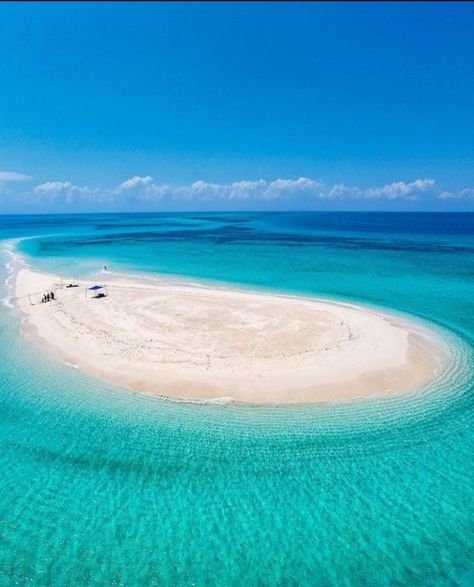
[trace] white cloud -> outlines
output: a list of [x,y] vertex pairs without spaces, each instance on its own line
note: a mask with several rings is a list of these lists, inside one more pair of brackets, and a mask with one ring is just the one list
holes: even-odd
[[360,199],[387,200],[418,200],[422,195],[433,194],[441,198],[449,196],[442,195],[434,179],[417,179],[411,182],[399,181],[379,187],[370,187],[365,189],[340,183],[327,187],[322,181],[303,177],[296,179],[284,179],[280,178],[269,182],[263,179],[238,181],[230,184],[213,183],[199,180],[191,184],[174,187],[167,185],[154,184],[151,176],[135,176],[121,183],[112,193],[116,194],[134,194],[134,201],[150,201],[166,197],[172,200],[216,201],[221,200],[296,200],[300,198],[315,198],[333,200],[356,200]]
[[370,188],[364,191],[364,196],[367,198],[381,198],[390,200],[399,199],[417,200],[423,193],[432,192],[436,189],[436,182],[432,179],[418,179],[410,183],[407,183],[400,181],[377,188]]
[[89,196],[95,194],[100,190],[96,189],[92,189],[88,187],[82,187],[74,185],[70,182],[66,181],[50,181],[39,185],[34,188],[34,193],[36,194],[44,200],[51,202],[56,202],[71,203],[79,197]]
[[362,193],[358,187],[354,187],[347,186],[343,183],[339,183],[332,186],[326,194],[327,199],[353,199],[357,197],[361,197]]
[[35,193],[56,195],[65,190],[71,189],[72,185],[70,182],[50,181],[51,182],[46,182],[35,187],[34,190]]
[[466,188],[468,189],[463,189],[460,193],[460,197],[463,198],[474,198],[474,188]]
[[258,198],[266,186],[266,181],[262,180],[252,181],[246,180],[235,182],[230,186],[229,195],[229,199],[234,200],[245,200],[257,197]]
[[458,197],[458,195],[448,191],[444,191],[438,194],[438,198],[442,200],[447,200],[454,199]]
[[353,200],[362,199],[395,200],[403,199],[408,200],[416,200],[424,194],[431,193],[436,193],[438,190],[435,180],[429,179],[419,179],[408,183],[402,181],[396,182],[379,187],[373,187],[362,189],[356,186],[348,186],[343,183],[334,184],[326,194],[327,198],[332,199],[338,199]]
[[322,182],[303,177],[296,179],[278,179],[268,183],[264,179],[252,180],[244,180],[226,184],[213,183],[199,180],[191,184],[174,187],[167,185],[154,184],[151,176],[135,176],[120,184],[113,192],[117,195],[126,194],[133,194],[135,200],[150,200],[154,198],[170,197],[175,200],[196,200],[200,201],[221,200],[237,200],[262,199],[275,200],[281,198],[288,198],[306,195],[320,197],[324,195],[324,186]]
[[0,182],[20,182],[27,181],[32,179],[32,177],[27,175],[15,172],[7,171],[0,171]]
[[207,200],[218,198],[221,198],[227,190],[227,186],[223,186],[219,184],[211,183],[199,180],[192,184],[189,188],[184,188],[179,191],[178,194],[180,193],[187,197],[197,197],[198,199]]
[[298,194],[304,194],[315,196],[319,196],[323,195],[323,191],[324,185],[320,181],[309,179],[301,176],[299,179],[279,179],[272,181],[269,185],[267,190],[263,193],[263,197],[270,199],[274,199],[286,196],[287,197]]
[[0,171],[0,193],[3,197],[7,197],[14,190],[14,186],[19,183],[31,180],[33,178],[27,175],[15,172],[9,171]]
[[125,181],[117,187],[115,191],[118,193],[128,191],[146,188],[152,185],[153,179],[151,176],[146,176],[142,177],[138,176],[133,176],[133,177]]
[[378,187],[360,187],[343,183],[325,184],[319,180],[304,177],[294,178],[279,178],[270,181],[263,179],[242,180],[229,183],[213,183],[201,179],[189,184],[172,186],[155,182],[152,176],[133,176],[113,188],[100,189],[74,185],[71,181],[47,181],[29,190],[23,190],[21,182],[30,177],[12,172],[0,172],[0,204],[10,206],[16,205],[26,208],[86,210],[167,209],[202,209],[223,208],[236,209],[240,207],[277,209],[292,208],[318,208],[318,201],[324,210],[333,203],[334,209],[342,209],[346,204],[348,208],[357,208],[360,202],[364,208],[372,202],[414,202],[431,198],[439,203],[462,200],[470,205],[474,200],[474,188],[468,188],[455,192],[441,189],[434,179],[417,179],[410,182],[398,181]]
[[123,182],[111,192],[112,196],[117,200],[117,196],[125,202],[148,202],[160,199],[172,192],[172,188],[166,184],[158,185],[154,184],[152,176],[133,176],[133,177]]
[[474,198],[474,188],[466,188],[457,193],[447,192],[449,191],[441,192],[438,196],[438,198],[444,200],[456,200],[469,199]]

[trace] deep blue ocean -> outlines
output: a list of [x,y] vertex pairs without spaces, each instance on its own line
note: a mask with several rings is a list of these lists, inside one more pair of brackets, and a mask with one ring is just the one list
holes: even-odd
[[[321,586],[474,586],[474,239],[474,213],[192,213],[0,216],[0,511],[0,585],[68,586],[72,585]],[[306,406],[260,406],[179,403],[153,398],[94,380],[50,357],[20,334],[20,316],[12,303],[14,274],[23,263],[69,277],[91,275],[107,265],[110,271],[173,276],[263,290],[324,297],[391,309],[427,321],[445,332],[455,357],[449,371],[430,387],[398,397]]]

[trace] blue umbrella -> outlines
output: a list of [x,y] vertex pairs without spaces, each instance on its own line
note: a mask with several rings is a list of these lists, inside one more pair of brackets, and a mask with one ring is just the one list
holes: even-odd
[[108,293],[106,286],[96,284],[92,286],[85,289],[85,294],[87,299],[87,291],[95,291],[97,292],[98,290],[105,289],[106,294],[100,293],[101,294],[97,293],[95,297],[106,297],[104,296],[109,294]]

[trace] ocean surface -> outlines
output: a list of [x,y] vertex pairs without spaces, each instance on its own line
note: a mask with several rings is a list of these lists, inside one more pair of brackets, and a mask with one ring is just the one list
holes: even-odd
[[[296,213],[209,213],[42,216],[0,216],[0,586],[144,585],[249,586],[474,586],[474,214]],[[110,270],[228,284],[252,289],[317,296],[391,309],[430,323],[444,333],[454,356],[449,368],[430,386],[399,397],[297,407],[173,402],[133,393],[95,380],[55,360],[20,335],[20,317],[10,301],[15,272],[25,264],[70,278]]]

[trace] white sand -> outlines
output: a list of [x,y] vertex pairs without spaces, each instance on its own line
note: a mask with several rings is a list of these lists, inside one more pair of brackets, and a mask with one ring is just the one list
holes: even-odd
[[[435,377],[447,359],[447,352],[435,335],[418,324],[356,306],[325,301],[171,283],[151,285],[122,278],[107,278],[109,297],[102,299],[86,299],[84,283],[79,288],[59,289],[59,277],[23,269],[17,276],[17,302],[25,316],[23,327],[26,333],[43,346],[54,351],[65,361],[92,375],[134,390],[183,399],[212,399],[226,397],[248,402],[273,403],[336,401],[379,395],[396,394],[423,386]],[[43,293],[53,289],[56,293],[56,301],[44,304],[40,302]]]

